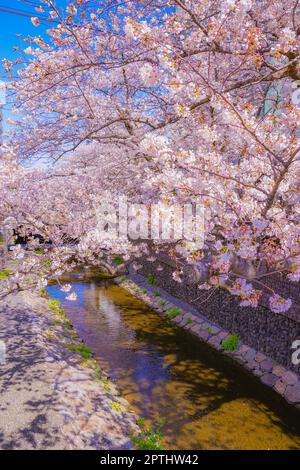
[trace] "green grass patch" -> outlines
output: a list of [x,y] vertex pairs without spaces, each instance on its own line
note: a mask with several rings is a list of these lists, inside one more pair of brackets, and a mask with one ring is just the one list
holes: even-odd
[[112,261],[115,266],[119,266],[123,264],[124,264],[124,259],[120,256],[115,256]]
[[99,377],[101,377],[103,373],[103,369],[101,368],[97,365],[94,370],[95,370],[96,375]]
[[59,308],[60,306],[60,302],[54,299],[51,299],[48,304],[48,307],[53,310],[54,309]]
[[173,307],[171,308],[167,310],[166,309],[166,313],[171,319],[172,317],[172,319],[177,317],[181,312],[181,310],[180,309],[176,307]]
[[93,376],[93,380],[102,380],[103,369],[99,367],[99,366],[96,360],[92,359],[84,359],[81,361],[81,365],[83,366],[92,368],[95,374],[96,374],[94,378]]
[[0,272],[0,279],[7,279],[10,273],[11,274],[12,272],[10,270],[6,269],[2,270]]
[[88,346],[83,343],[75,344],[71,343],[67,343],[67,347],[69,350],[77,353],[80,354],[83,359],[88,359],[92,356],[92,352]]
[[50,329],[46,329],[45,332],[45,336],[47,340],[47,341],[51,342],[54,338],[55,337],[54,332]]
[[113,401],[112,403],[111,401],[111,406],[113,410],[119,413],[122,412],[122,408],[119,402],[115,401]]
[[137,293],[141,293],[141,288],[139,286],[133,285],[132,287],[131,285],[132,290]]
[[240,337],[238,334],[230,334],[222,343],[223,349],[227,351],[233,351],[237,348]]
[[141,431],[136,435],[131,435],[131,443],[135,446],[136,450],[164,450],[162,444],[163,434],[161,430],[162,426],[159,422],[150,427],[146,427],[143,419],[141,418],[137,423]]
[[48,304],[49,309],[50,309],[54,312],[60,315],[62,315],[64,312],[64,310],[60,308],[60,302],[54,299],[51,299]]
[[157,297],[160,297],[160,291],[159,290],[155,290],[154,294],[156,298]]
[[157,284],[157,282],[154,274],[149,273],[146,277],[146,278],[148,285],[152,286],[156,286]]
[[[63,313],[59,313],[59,316],[60,320],[63,324],[65,328],[69,330],[73,329],[72,323],[71,322],[67,316]],[[62,312],[64,312],[63,309]]]
[[76,340],[78,340],[78,335],[75,331],[74,333],[70,334],[72,333],[69,334],[70,338],[71,339],[75,341]]
[[107,378],[99,377],[98,380],[100,380],[102,384],[104,389],[106,392],[110,392],[111,389],[110,388],[109,380]]
[[41,288],[39,291],[39,296],[43,298],[49,299],[50,297],[46,289],[45,288]]

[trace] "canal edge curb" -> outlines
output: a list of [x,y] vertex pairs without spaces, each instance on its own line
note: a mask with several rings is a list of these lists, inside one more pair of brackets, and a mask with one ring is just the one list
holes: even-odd
[[[300,410],[300,376],[289,370],[261,352],[247,345],[238,339],[237,348],[232,351],[224,349],[222,345],[224,340],[228,339],[232,333],[220,327],[198,312],[196,314],[169,300],[164,299],[163,295],[157,297],[154,290],[147,283],[143,276],[139,276],[139,280],[129,274],[114,279],[114,282],[124,288],[133,295],[141,300],[153,309],[166,317],[180,327],[194,335],[201,341],[205,343],[222,354],[227,356],[257,378],[266,386],[272,389],[279,395],[289,404]],[[158,285],[157,290],[161,291]]]

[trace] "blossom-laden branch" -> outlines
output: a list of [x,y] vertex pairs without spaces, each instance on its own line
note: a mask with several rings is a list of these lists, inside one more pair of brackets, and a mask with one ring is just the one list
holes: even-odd
[[[90,236],[96,222],[94,207],[98,200],[112,201],[122,194],[141,204],[160,199],[170,205],[197,199],[205,208],[205,243],[200,252],[196,243],[181,243],[180,249],[185,262],[193,265],[201,277],[200,287],[224,287],[240,297],[243,306],[256,306],[263,291],[269,291],[262,279],[275,272],[297,283],[300,278],[300,198],[299,135],[300,109],[295,95],[300,77],[299,50],[300,25],[299,20],[300,6],[297,0],[263,1],[241,0],[173,0],[150,2],[119,2],[104,0],[95,3],[79,0],[71,2],[65,11],[57,9],[51,0],[44,0],[37,8],[52,21],[48,41],[39,36],[28,38],[24,52],[27,58],[16,61],[18,78],[11,76],[10,90],[15,112],[14,131],[11,136],[15,155],[4,149],[7,156],[0,178],[0,190],[2,195],[1,220],[11,217],[11,228],[47,237],[57,248],[68,239],[78,240],[78,256],[85,251],[91,260],[104,250],[135,252],[129,242],[97,240]],[[270,309],[286,311],[291,301],[281,299],[276,292],[270,291]],[[50,167],[27,170],[17,164],[44,160]],[[8,73],[14,73],[13,63],[3,61]],[[35,16],[32,21],[38,32],[39,22]]]

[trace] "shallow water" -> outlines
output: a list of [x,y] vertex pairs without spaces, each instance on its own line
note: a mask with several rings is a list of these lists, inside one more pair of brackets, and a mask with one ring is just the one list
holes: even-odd
[[89,278],[83,279],[68,278],[78,296],[77,302],[66,301],[58,286],[52,285],[48,289],[50,295],[61,301],[80,336],[93,351],[100,364],[116,383],[123,397],[128,400],[132,408],[150,424],[163,419],[164,444],[168,449],[300,449],[300,413],[287,405],[274,393],[229,360],[199,341],[191,335],[172,324],[120,287],[108,281]]

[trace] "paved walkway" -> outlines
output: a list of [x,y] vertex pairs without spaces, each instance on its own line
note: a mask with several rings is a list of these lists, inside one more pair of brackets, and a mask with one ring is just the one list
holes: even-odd
[[[135,426],[135,416],[126,409],[127,403],[122,400],[112,384],[109,393],[99,381],[94,381],[92,377],[93,370],[80,365],[77,355],[68,351],[66,352],[59,341],[52,343],[46,340],[43,335],[49,319],[45,313],[45,300],[19,294],[6,300],[7,304],[0,304],[0,341],[4,341],[6,349],[6,362],[0,365],[0,449],[125,449],[131,447],[129,436],[130,430]],[[116,401],[122,405],[122,411],[115,411],[111,404]]]

